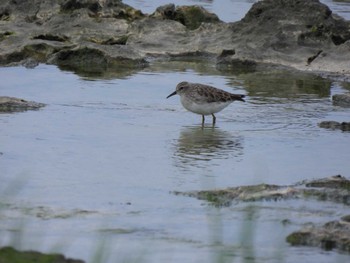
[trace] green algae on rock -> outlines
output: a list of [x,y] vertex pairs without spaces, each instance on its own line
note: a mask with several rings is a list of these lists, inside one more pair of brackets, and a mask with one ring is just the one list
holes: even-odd
[[296,198],[312,198],[318,200],[325,200],[343,203],[346,204],[350,204],[350,180],[340,175],[337,175],[329,177],[308,181],[304,181],[291,185],[284,186],[280,185],[261,184],[235,187],[231,187],[224,189],[181,192],[176,190],[173,194],[194,197],[201,200],[205,200],[219,206],[225,205],[229,205],[234,201],[275,201]]
[[0,249],[0,262],[3,263],[59,263],[84,263],[84,261],[80,260],[67,258],[64,256],[60,254],[46,254],[34,251],[19,251],[11,247],[4,247]]
[[345,223],[341,220],[335,220],[327,223],[321,226],[313,226],[304,228],[298,231],[294,232],[287,236],[286,241],[294,246],[308,246],[319,247],[325,250],[331,250],[336,249],[341,251],[350,252],[350,226],[349,222]]
[[211,190],[196,191],[184,192],[173,192],[178,195],[183,195],[197,198],[201,200],[205,200],[215,205],[220,206],[226,206],[231,205],[233,201],[275,201],[283,199],[296,197],[297,191],[290,187],[279,186],[277,185],[260,184],[258,185],[254,185],[235,187],[223,189]]

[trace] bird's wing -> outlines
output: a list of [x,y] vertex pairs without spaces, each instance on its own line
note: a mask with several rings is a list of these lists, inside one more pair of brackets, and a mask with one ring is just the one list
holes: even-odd
[[208,103],[215,102],[232,102],[236,100],[245,101],[243,100],[244,96],[245,95],[233,94],[225,91],[208,85],[199,84],[195,84],[197,91],[200,96],[201,100],[202,100]]

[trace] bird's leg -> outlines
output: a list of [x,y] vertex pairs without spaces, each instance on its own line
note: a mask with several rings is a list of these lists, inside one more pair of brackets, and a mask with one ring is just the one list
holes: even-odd
[[216,122],[216,118],[214,114],[212,114],[213,120],[213,126]]
[[204,125],[205,121],[205,117],[206,116],[202,115],[202,125]]

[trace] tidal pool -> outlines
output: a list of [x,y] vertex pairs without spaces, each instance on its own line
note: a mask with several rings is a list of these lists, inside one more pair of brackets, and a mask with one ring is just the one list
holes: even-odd
[[[257,72],[220,72],[210,62],[196,61],[165,61],[151,63],[150,67],[138,72],[111,72],[94,76],[62,71],[55,66],[41,65],[33,69],[18,67],[0,68],[0,95],[13,96],[48,104],[42,110],[0,115],[0,201],[0,245],[46,252],[61,252],[67,256],[93,262],[303,262],[347,262],[350,255],[308,247],[291,247],[284,240],[288,234],[311,222],[322,224],[350,213],[348,206],[326,202],[296,200],[275,202],[238,203],[228,207],[217,208],[205,202],[186,197],[173,195],[172,191],[200,190],[261,183],[290,184],[298,181],[340,174],[349,178],[349,149],[350,133],[319,128],[317,124],[324,120],[349,121],[350,109],[332,106],[331,94],[348,92],[349,84],[324,79],[311,74],[273,70]],[[209,117],[205,126],[201,128],[201,116],[184,111],[177,96],[165,99],[181,80],[205,83],[233,92],[247,95],[246,103],[235,102],[217,115],[217,123],[214,128]]]

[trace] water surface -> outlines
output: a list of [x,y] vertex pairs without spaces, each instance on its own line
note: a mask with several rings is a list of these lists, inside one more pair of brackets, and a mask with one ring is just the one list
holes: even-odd
[[[349,208],[340,204],[294,201],[272,203],[266,202],[235,204],[231,207],[216,208],[202,201],[173,195],[171,191],[200,190],[260,183],[289,184],[302,180],[339,174],[349,176],[349,147],[350,133],[319,128],[317,124],[324,120],[349,121],[349,109],[332,106],[331,94],[347,92],[347,83],[334,82],[312,75],[293,72],[275,71],[238,74],[218,71],[210,62],[152,62],[150,67],[141,71],[104,76],[80,76],[45,64],[33,69],[18,67],[0,68],[0,94],[46,103],[46,107],[37,111],[0,115],[0,131],[1,203],[0,216],[1,246],[10,245],[23,249],[61,252],[68,256],[89,261],[114,262],[122,260],[148,262],[294,262],[298,261],[319,262],[345,262],[349,256],[314,248],[290,247],[285,241],[285,236],[309,222],[324,223],[350,213]],[[205,83],[233,92],[247,95],[247,103],[236,102],[217,115],[217,123],[214,128],[209,117],[205,126],[201,127],[201,117],[183,110],[177,96],[165,99],[175,88],[176,83],[183,80]],[[283,224],[285,218],[291,223]]]
[[[11,114],[0,114],[0,234],[0,245],[50,252],[60,252],[70,257],[83,259],[89,262],[311,262],[349,262],[349,255],[315,248],[291,247],[284,240],[288,234],[311,222],[321,224],[350,213],[349,207],[335,203],[298,200],[275,202],[238,203],[228,207],[213,207],[203,201],[175,195],[171,191],[199,190],[262,183],[287,185],[302,180],[340,174],[349,177],[349,147],[350,133],[319,128],[317,124],[324,120],[349,121],[349,109],[332,106],[331,95],[350,91],[349,84],[323,79],[314,75],[276,70],[272,71],[243,73],[218,71],[210,62],[192,61],[154,62],[142,71],[114,71],[94,76],[63,71],[53,66],[41,65],[34,69],[19,67],[0,68],[0,94],[46,103],[42,110]],[[177,83],[184,80],[205,83],[233,92],[247,95],[247,103],[236,102],[217,115],[217,123],[214,128],[209,117],[205,126],[201,127],[201,117],[185,111],[180,104],[178,96],[165,99],[174,90]],[[241,20],[254,1],[193,1],[176,1],[176,4],[201,4],[227,22]],[[152,13],[157,6],[168,3],[160,1],[124,1],[146,12]],[[324,0],[334,11],[345,17],[349,14],[349,4]]]

